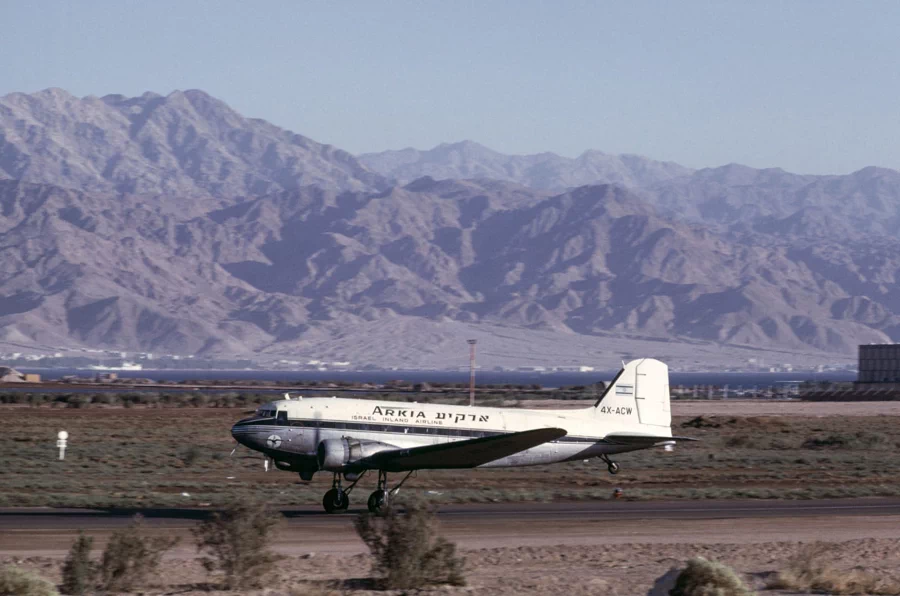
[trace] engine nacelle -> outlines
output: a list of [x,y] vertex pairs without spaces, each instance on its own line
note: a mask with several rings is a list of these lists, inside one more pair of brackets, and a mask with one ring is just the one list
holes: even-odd
[[352,467],[353,463],[381,452],[397,449],[397,447],[374,441],[362,441],[350,438],[330,439],[321,441],[317,448],[317,458],[319,470],[324,470],[334,472],[340,472]]

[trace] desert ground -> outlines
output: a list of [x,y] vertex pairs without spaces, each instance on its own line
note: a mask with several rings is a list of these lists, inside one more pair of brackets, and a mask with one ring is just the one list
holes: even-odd
[[[658,576],[696,554],[731,564],[761,591],[771,575],[810,544],[824,540],[830,562],[843,570],[861,568],[891,579],[900,568],[900,511],[848,511],[840,507],[803,514],[760,517],[736,511],[697,519],[663,515],[659,520],[616,515],[581,515],[576,508],[611,503],[614,488],[624,491],[616,506],[644,506],[738,502],[775,507],[786,500],[839,499],[876,503],[900,494],[900,424],[900,405],[895,402],[843,403],[702,401],[673,403],[675,433],[703,439],[672,452],[652,451],[621,455],[622,472],[613,478],[599,461],[520,469],[422,472],[403,489],[446,510],[440,519],[444,534],[458,545],[467,559],[468,587],[439,589],[451,593],[520,594],[645,594]],[[371,563],[352,527],[352,513],[322,523],[315,507],[331,480],[322,476],[307,484],[287,472],[263,472],[261,459],[241,449],[229,457],[233,445],[228,430],[247,410],[238,408],[38,408],[2,407],[6,430],[0,442],[0,504],[5,507],[91,507],[106,512],[149,507],[206,510],[236,498],[260,498],[283,508],[304,507],[310,515],[289,519],[272,546],[284,557],[264,594],[302,594],[312,586],[366,594]],[[33,568],[58,581],[62,559],[78,527],[72,522],[19,528],[0,526],[0,560]],[[165,572],[144,594],[208,594],[217,587],[201,568],[189,538],[190,521],[150,529],[183,536],[182,542],[164,561]],[[498,514],[471,519],[453,515],[452,507],[539,507],[542,503],[573,508],[572,515],[511,521]],[[56,460],[55,433],[62,428],[70,432],[70,448],[63,463]],[[102,546],[112,528],[101,525],[86,528]],[[373,481],[363,480],[351,509],[357,510]]]
[[[733,566],[755,589],[772,594],[801,593],[765,589],[773,574],[789,565],[790,560],[814,545],[839,571],[862,570],[892,579],[900,567],[900,515],[799,515],[795,517],[742,517],[740,511],[720,516],[680,519],[609,519],[584,511],[572,516],[544,516],[539,508],[533,512],[534,522],[510,524],[503,505],[489,505],[498,515],[466,516],[465,506],[455,510],[455,515],[442,515],[441,533],[457,544],[466,560],[467,587],[434,589],[441,594],[604,594],[621,596],[647,593],[657,577],[697,555]],[[371,560],[352,528],[352,514],[339,516],[289,517],[273,541],[273,549],[283,556],[263,589],[240,593],[293,595],[312,592],[311,588],[325,588],[343,593],[371,593]],[[42,523],[40,530],[5,530],[0,541],[0,561],[28,568],[59,582],[62,559],[75,531],[56,521],[54,528]],[[156,523],[148,519],[154,532],[180,536],[183,542],[163,560],[163,572],[140,591],[145,594],[219,594],[216,577],[210,578],[199,564],[187,530],[193,522]],[[91,522],[86,532],[96,538],[101,549],[112,528],[123,526],[124,520]]]
[[[702,440],[678,446],[673,453],[656,450],[620,455],[621,473],[611,477],[600,460],[527,468],[421,472],[407,483],[408,488],[438,503],[585,500],[608,499],[618,487],[627,499],[816,498],[900,495],[900,459],[894,455],[900,443],[900,405],[896,402],[831,403],[720,401],[674,402],[673,432]],[[287,506],[319,503],[330,484],[330,475],[318,474],[312,483],[304,483],[294,473],[264,470],[260,455],[235,446],[229,427],[249,411],[245,408],[59,408],[2,407],[5,429],[0,445],[0,506],[115,507],[200,507],[221,505],[230,499],[256,497]],[[65,461],[57,461],[56,432],[64,429],[71,435]],[[375,479],[366,477],[359,483],[360,495],[372,490]]]

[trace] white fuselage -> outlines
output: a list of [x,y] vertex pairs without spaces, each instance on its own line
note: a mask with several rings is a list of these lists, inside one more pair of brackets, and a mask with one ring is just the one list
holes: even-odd
[[260,408],[256,416],[239,422],[232,429],[233,436],[244,445],[264,453],[278,462],[295,458],[315,458],[317,446],[324,440],[350,438],[408,448],[544,428],[559,428],[568,431],[564,437],[485,464],[481,467],[525,466],[553,463],[636,450],[641,447],[609,444],[602,439],[608,434],[633,427],[638,413],[630,406],[560,410],[537,410],[460,406],[331,398],[300,398],[272,402]]

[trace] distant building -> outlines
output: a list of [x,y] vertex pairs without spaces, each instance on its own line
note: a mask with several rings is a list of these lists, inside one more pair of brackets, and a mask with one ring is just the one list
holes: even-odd
[[594,372],[595,368],[591,366],[581,365],[566,365],[562,366],[558,366],[554,368],[554,371],[559,372],[578,372],[583,373],[590,372]]
[[870,344],[859,346],[858,383],[862,384],[871,383],[883,383],[900,384],[900,344]]
[[7,367],[0,367],[0,382],[4,383],[25,382],[25,376],[14,369]]

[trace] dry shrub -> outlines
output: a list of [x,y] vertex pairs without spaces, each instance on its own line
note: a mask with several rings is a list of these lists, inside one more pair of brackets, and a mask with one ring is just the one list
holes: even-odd
[[778,435],[774,435],[770,433],[761,432],[756,434],[739,433],[729,438],[724,442],[726,446],[732,448],[744,448],[770,450],[783,450],[796,449],[796,443],[783,439]]
[[725,443],[727,447],[734,448],[747,448],[755,446],[757,443],[757,439],[747,434],[740,434],[729,438]]
[[766,430],[770,431],[779,430],[789,430],[790,424],[782,418],[777,416],[745,416],[743,417],[738,417],[728,420],[727,424],[731,425],[736,428],[740,428],[750,430]]
[[97,567],[89,558],[93,544],[93,538],[86,536],[81,531],[67,554],[62,571],[62,582],[61,586],[62,593],[79,596],[92,592],[96,585]]
[[884,434],[865,431],[859,431],[855,433],[834,433],[824,436],[818,435],[807,438],[802,444],[802,448],[807,449],[823,449],[827,448],[842,449],[879,449],[890,448],[891,444],[888,438]]
[[720,563],[708,560],[702,557],[696,557],[688,561],[687,566],[678,577],[673,588],[670,592],[670,596],[752,596],[753,592],[749,589],[735,571],[729,567]]
[[713,416],[709,416],[701,415],[680,424],[684,428],[721,428],[721,423]]
[[438,535],[438,521],[434,508],[414,501],[402,513],[397,506],[388,507],[380,514],[365,513],[356,518],[355,525],[357,532],[370,551],[375,560],[374,571],[380,578],[385,589],[417,589],[429,585],[450,584],[460,586],[465,585],[463,570],[465,560],[457,556],[455,545]]
[[185,466],[186,467],[193,467],[196,462],[200,459],[201,455],[200,449],[196,446],[190,446],[181,454],[180,458]]
[[341,592],[320,583],[308,582],[303,583],[297,583],[292,585],[288,591],[289,596],[338,596]]
[[789,560],[786,568],[778,572],[767,586],[772,589],[821,592],[839,595],[900,595],[900,583],[890,577],[879,577],[871,572],[860,569],[837,570],[828,563],[835,558],[835,546],[825,543],[817,542],[805,546]]
[[8,566],[0,569],[0,596],[57,596],[58,592],[52,583],[36,574],[13,566]]
[[243,502],[232,505],[220,513],[216,513],[193,530],[198,552],[206,551],[210,555],[201,559],[204,567],[210,573],[217,571],[223,572],[226,589],[256,587],[267,581],[278,556],[268,550],[272,533],[281,517],[280,512],[273,511],[265,504],[253,502]]
[[129,527],[118,530],[112,534],[102,556],[99,570],[101,587],[108,592],[116,592],[129,591],[134,587],[142,585],[149,575],[153,574],[158,568],[164,553],[178,543],[178,537],[150,537],[145,534],[142,516],[136,515]]

